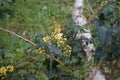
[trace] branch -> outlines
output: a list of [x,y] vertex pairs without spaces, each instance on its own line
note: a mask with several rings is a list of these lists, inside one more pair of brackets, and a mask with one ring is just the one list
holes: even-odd
[[0,26],[0,30],[1,30],[5,32],[7,32],[14,35],[15,36],[16,36],[29,43],[33,45],[34,46],[35,46],[37,45],[33,42],[17,34],[11,31],[5,29],[1,27]]
[[[1,27],[0,26],[0,30],[4,31],[5,32],[9,33],[19,38],[20,38],[25,41],[29,43],[30,44],[32,44],[35,48],[36,46],[37,45],[33,42],[17,34],[9,30],[5,29]],[[63,66],[70,72],[74,75],[73,71],[72,71],[67,67],[64,65],[64,63],[59,60],[52,55],[48,54],[45,55],[48,56],[57,62],[61,65]]]

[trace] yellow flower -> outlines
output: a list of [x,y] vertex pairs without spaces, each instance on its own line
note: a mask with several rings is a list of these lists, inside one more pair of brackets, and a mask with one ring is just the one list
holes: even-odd
[[67,47],[67,48],[71,50],[71,48],[68,44]]
[[40,54],[45,52],[45,50],[41,48],[39,48],[38,50],[38,54],[39,52]]
[[57,34],[61,32],[61,28],[59,27],[57,27],[57,29],[56,27],[53,33],[53,34]]
[[1,80],[5,80],[3,76],[1,79]]
[[64,56],[70,56],[72,51],[72,48],[68,45],[65,47],[64,48],[65,52],[64,50]]
[[7,68],[9,72],[13,72],[14,68],[14,66],[12,65],[8,66],[7,67]]
[[59,42],[60,44],[64,44],[65,42],[61,40]]
[[7,69],[5,67],[1,67],[0,70],[0,74],[6,75]]
[[71,50],[68,50],[69,53],[71,53]]
[[66,41],[67,41],[67,38],[62,38]]
[[47,42],[51,39],[50,38],[49,36],[45,36],[44,38],[43,36],[43,41],[46,42]]

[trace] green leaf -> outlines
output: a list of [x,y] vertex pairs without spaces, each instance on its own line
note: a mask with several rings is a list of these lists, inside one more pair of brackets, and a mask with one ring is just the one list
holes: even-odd
[[114,53],[118,56],[116,57],[120,57],[120,46],[117,50],[116,48],[116,53]]
[[72,53],[76,54],[77,55],[80,51],[81,53],[81,46],[80,41],[78,42],[79,41],[75,41],[74,44]]
[[19,62],[20,63],[16,66],[19,67],[23,67],[27,65],[28,64],[30,63],[28,62],[23,61]]
[[12,2],[14,1],[12,0],[6,0],[6,1],[11,3]]
[[49,80],[47,76],[43,73],[40,72],[39,75],[39,79],[42,80]]
[[118,37],[120,38],[120,26],[118,26],[113,29],[113,33]]
[[4,9],[3,11],[7,14],[11,15],[12,17],[14,15],[14,11],[9,9]]
[[118,44],[112,43],[111,48],[114,56],[115,55],[116,57],[120,57],[120,46]]
[[95,63],[97,63],[101,60],[105,59],[107,56],[107,48],[103,47],[104,46],[101,46],[97,47],[95,51],[94,58]]
[[51,53],[61,56],[62,54],[61,50],[57,47],[54,45],[48,45],[48,48],[50,52]]
[[107,26],[106,25],[98,28],[99,39],[101,44],[104,45],[111,40],[112,36],[111,29]]
[[0,2],[0,6],[2,6],[3,5],[1,0]]
[[72,61],[75,63],[79,61],[78,60],[76,57],[72,57]]
[[102,20],[113,22],[119,17],[116,16],[116,12],[117,14],[119,10],[116,5],[117,4],[112,3],[114,4],[110,4],[110,3],[106,5],[99,11],[98,10],[99,19]]
[[75,77],[71,80],[80,80],[76,77]]
[[5,15],[2,11],[1,9],[0,12],[0,19],[3,20],[4,20]]
[[100,21],[97,19],[96,18],[93,22],[94,25],[97,29],[100,25]]
[[18,75],[22,76],[27,74],[28,72],[25,70],[20,70],[18,73]]
[[36,48],[41,48],[46,45],[45,44],[45,43],[41,42],[37,44]]
[[64,58],[64,63],[66,64],[70,64],[70,59],[66,58]]
[[2,58],[3,60],[5,58],[4,49],[0,49],[0,55]]

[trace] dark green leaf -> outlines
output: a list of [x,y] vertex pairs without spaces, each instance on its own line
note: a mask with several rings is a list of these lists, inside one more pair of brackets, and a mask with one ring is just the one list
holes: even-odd
[[64,63],[66,64],[70,64],[70,59],[66,58],[64,58]]
[[2,2],[0,0],[0,6],[3,6]]
[[73,57],[72,60],[75,64],[78,60],[76,57]]
[[62,54],[61,50],[57,47],[54,45],[48,45],[48,48],[50,52],[51,53],[61,56]]
[[75,42],[73,48],[72,52],[73,54],[77,54],[77,53],[81,52],[81,44],[79,42]]
[[96,18],[93,22],[94,25],[97,29],[100,25],[100,21],[97,19]]
[[120,38],[120,26],[118,26],[113,29],[113,33],[118,37]]
[[5,57],[4,49],[0,49],[0,55],[2,58],[3,60]]
[[96,48],[94,58],[95,63],[97,63],[101,60],[105,59],[107,56],[107,48],[103,47],[104,46],[100,46]]
[[3,20],[4,20],[5,15],[4,14],[0,9],[0,19]]
[[36,36],[35,39],[35,43],[38,44],[41,42],[42,42],[43,34],[40,34]]
[[107,26],[101,26],[103,27],[99,27],[98,30],[99,35],[99,39],[102,45],[104,45],[111,40],[112,36],[111,29]]
[[76,77],[75,77],[71,80],[80,80]]
[[12,2],[12,0],[5,0],[8,2]]
[[14,0],[5,0],[9,3],[14,3],[16,1]]
[[8,14],[12,16],[14,15],[14,11],[9,9],[4,9],[6,10],[2,10],[7,14]]
[[37,44],[36,48],[41,48],[45,46],[45,43],[41,42],[38,44]]

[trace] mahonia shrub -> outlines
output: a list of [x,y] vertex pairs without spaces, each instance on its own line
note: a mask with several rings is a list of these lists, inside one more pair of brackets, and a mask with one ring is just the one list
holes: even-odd
[[[43,53],[53,53],[60,56],[70,56],[71,52],[71,47],[67,44],[66,43],[67,39],[63,34],[62,32],[61,34],[61,29],[62,28],[59,27],[55,28],[54,33],[53,31],[51,35],[47,35],[42,38],[43,43],[44,43],[46,44],[38,49],[38,53],[42,54]],[[53,49],[55,50],[52,50]]]
[[[51,79],[56,79],[56,78],[60,80],[63,78],[67,77],[67,79],[71,79],[75,78],[80,79],[84,79],[87,74],[87,72],[89,72],[85,65],[86,65],[86,60],[87,60],[84,55],[82,51],[81,44],[81,43],[80,39],[77,39],[76,37],[78,30],[81,30],[81,28],[77,26],[73,25],[63,27],[62,28],[60,24],[58,24],[54,27],[56,28],[50,33],[45,35],[41,34],[36,37],[37,50],[38,54],[44,55],[47,54],[53,55],[56,59],[60,60],[63,64],[72,71],[73,71],[74,75],[70,73],[68,69],[67,69],[63,66],[57,62],[51,59],[48,58],[50,57],[46,57],[46,61],[45,59],[44,63],[47,67],[48,72],[46,74],[49,78],[49,79],[53,80]],[[59,74],[59,75],[56,74],[60,73]],[[74,28],[75,27],[77,28]]]

